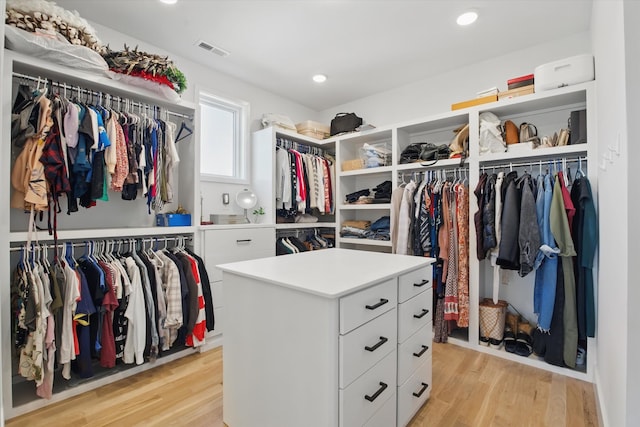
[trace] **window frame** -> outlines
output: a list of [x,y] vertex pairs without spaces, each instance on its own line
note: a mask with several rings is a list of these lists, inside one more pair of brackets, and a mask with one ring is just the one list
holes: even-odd
[[[249,140],[250,136],[249,129],[250,107],[248,102],[242,100],[219,96],[207,90],[200,90],[198,97],[198,107],[200,111],[200,122],[199,129],[201,137],[201,144],[199,160],[200,177],[200,181],[219,183],[250,184],[250,177]],[[203,119],[202,112],[202,104],[230,112],[234,114],[234,134],[233,159],[234,163],[233,168],[233,175],[229,176],[203,172],[202,165],[202,146],[207,143],[202,136],[202,123]]]

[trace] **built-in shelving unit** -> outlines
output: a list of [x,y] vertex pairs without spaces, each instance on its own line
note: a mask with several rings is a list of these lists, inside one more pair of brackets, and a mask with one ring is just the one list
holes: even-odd
[[[195,131],[189,142],[179,143],[177,147],[181,161],[176,171],[173,202],[164,206],[162,212],[174,211],[180,203],[195,218],[200,218],[199,178],[199,164],[196,160],[199,147],[197,126],[192,126],[198,115],[197,105],[177,98],[173,100],[167,99],[152,91],[120,82],[106,75],[79,70],[37,59],[11,51],[4,51],[4,64],[1,83],[3,132],[0,153],[1,164],[0,219],[7,232],[0,235],[0,256],[4,261],[0,265],[0,270],[5,282],[9,282],[20,252],[10,250],[29,240],[27,215],[19,209],[10,209],[11,184],[10,180],[13,157],[10,130],[12,105],[16,89],[21,77],[13,77],[18,75],[42,78],[99,93],[107,94],[158,108],[166,113],[165,120],[174,121],[178,126],[184,121]],[[78,212],[66,214],[66,197],[61,197],[61,211],[57,216],[58,241],[85,242],[91,240],[119,240],[137,238],[162,241],[164,237],[184,236],[197,249],[199,236],[197,226],[167,227],[156,227],[155,211],[150,213],[144,198],[140,197],[132,201],[122,200],[119,193],[108,191],[109,200],[89,209],[80,207]],[[195,352],[193,348],[173,348],[153,362],[148,361],[141,365],[118,365],[112,369],[96,369],[94,377],[80,381],[73,376],[69,383],[56,376],[53,399],[45,400],[36,396],[34,382],[28,382],[16,373],[16,362],[11,330],[10,285],[0,289],[0,298],[3,302],[0,338],[2,345],[2,390],[4,417],[11,418],[47,405],[91,390]],[[31,240],[49,244],[54,239],[46,231],[39,231]],[[45,214],[43,222],[37,224],[46,229],[47,219]]]
[[[358,133],[345,134],[314,143],[335,147],[337,168],[336,197],[337,206],[335,222],[337,235],[344,220],[368,220],[372,222],[384,215],[391,215],[391,204],[347,204],[344,199],[347,194],[364,189],[371,189],[388,179],[395,190],[404,180],[418,177],[420,172],[443,170],[464,170],[472,193],[483,171],[502,169],[525,169],[536,173],[540,169],[547,169],[565,159],[580,159],[591,183],[597,207],[597,182],[598,176],[595,107],[595,81],[499,101],[462,110],[457,110]],[[472,218],[478,208],[475,199],[471,193],[469,211],[469,239],[470,327],[449,340],[453,343],[547,370],[587,381],[594,381],[596,339],[588,338],[587,364],[582,369],[569,369],[548,364],[533,354],[527,358],[480,345],[479,340],[479,301],[491,295],[493,268],[487,260],[478,261],[476,257],[475,226]],[[479,115],[485,111],[494,112],[502,121],[511,120],[518,124],[524,122],[535,124],[540,138],[568,127],[567,121],[572,110],[587,109],[587,133],[591,139],[585,144],[533,149],[525,146],[511,147],[506,152],[479,154]],[[435,162],[399,164],[400,154],[410,143],[427,142],[438,144],[450,144],[455,130],[466,124],[470,127],[469,154],[461,166],[460,159],[446,159]],[[533,313],[533,273],[523,278],[507,274],[510,285],[501,285],[500,297],[516,305],[531,322],[535,323],[537,317]],[[390,164],[381,167],[341,171],[342,162],[359,158],[363,144],[388,144],[393,152]],[[338,236],[336,246],[361,250],[392,251],[391,242]]]

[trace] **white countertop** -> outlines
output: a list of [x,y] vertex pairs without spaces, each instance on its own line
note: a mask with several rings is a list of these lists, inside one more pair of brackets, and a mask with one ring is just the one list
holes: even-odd
[[433,258],[399,255],[365,251],[334,248],[252,260],[218,265],[223,272],[258,279],[266,282],[325,297],[336,298],[353,292],[377,282],[408,272],[420,267],[425,267],[435,261]]

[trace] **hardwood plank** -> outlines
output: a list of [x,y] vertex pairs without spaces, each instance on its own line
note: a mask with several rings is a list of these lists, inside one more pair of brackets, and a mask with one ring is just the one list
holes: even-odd
[[566,397],[567,393],[566,386],[566,378],[558,375],[554,375],[550,384],[549,397],[547,404],[547,409],[544,420],[545,420],[545,425],[554,426],[554,425],[561,426],[566,425]]
[[[593,385],[450,344],[433,344],[433,388],[430,398],[409,423],[411,427],[441,426],[462,427],[489,426],[493,427],[521,425],[558,427],[569,426],[599,427],[595,393]],[[218,348],[202,354],[197,353],[117,382],[7,421],[7,427],[123,426],[165,426],[222,427],[222,349]]]

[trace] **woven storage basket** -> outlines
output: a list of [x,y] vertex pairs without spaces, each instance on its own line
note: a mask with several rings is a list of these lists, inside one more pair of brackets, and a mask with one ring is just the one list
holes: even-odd
[[505,320],[508,304],[506,301],[500,300],[495,304],[492,299],[487,298],[480,302],[479,312],[480,336],[484,338],[488,338],[498,340],[502,340],[504,335]]
[[364,168],[364,161],[361,159],[354,159],[352,160],[347,160],[342,162],[342,171],[346,171],[362,169]]

